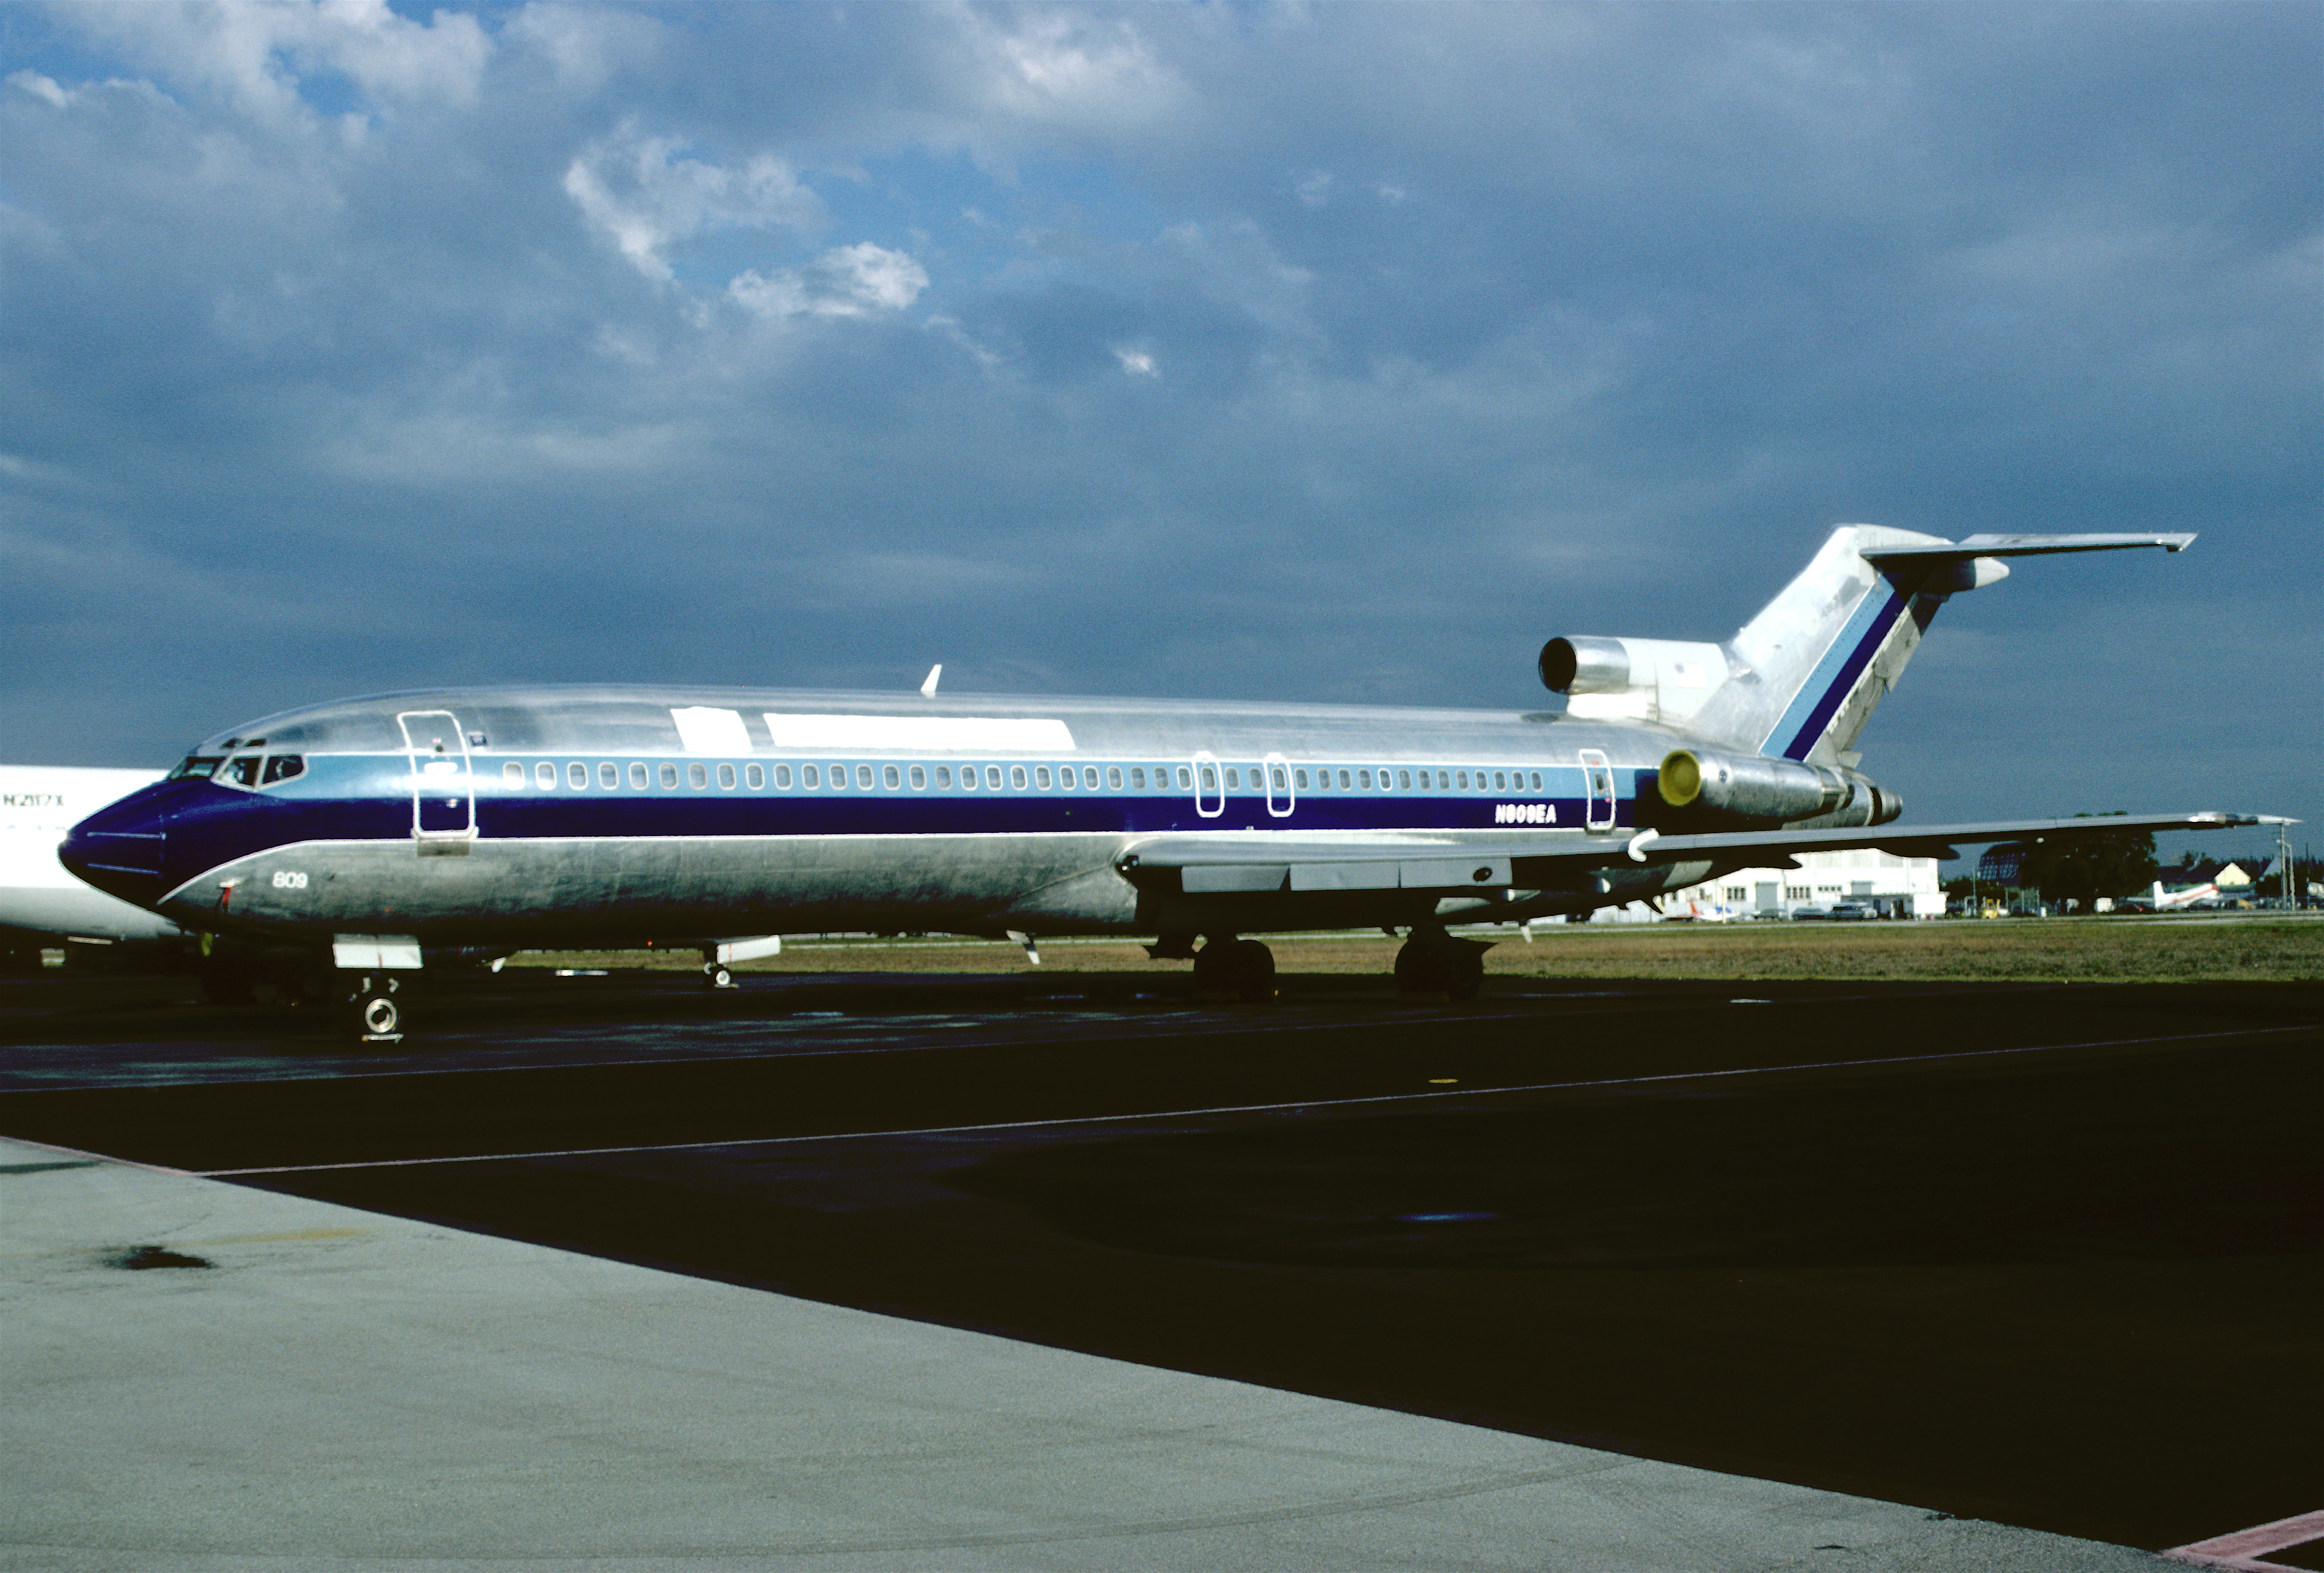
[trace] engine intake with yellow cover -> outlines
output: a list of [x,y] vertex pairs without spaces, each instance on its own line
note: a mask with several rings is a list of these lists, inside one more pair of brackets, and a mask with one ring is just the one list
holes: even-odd
[[1662,802],[1674,810],[1697,808],[1736,820],[1821,826],[1869,825],[1888,823],[1902,814],[1901,799],[1856,772],[1774,758],[1732,755],[1682,748],[1665,756],[1656,785]]

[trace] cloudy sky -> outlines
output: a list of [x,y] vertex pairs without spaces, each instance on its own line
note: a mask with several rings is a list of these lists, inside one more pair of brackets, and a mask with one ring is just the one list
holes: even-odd
[[1555,632],[1725,638],[1842,521],[1930,531],[2200,529],[2194,550],[2042,563],[1950,607],[1866,740],[1868,770],[1905,793],[1914,818],[2212,805],[2324,815],[2323,14],[2316,5],[785,5],[421,6],[329,4],[0,5],[0,707],[17,761],[161,766],[207,731],[306,701],[422,685],[597,679],[908,689],[939,659],[951,689],[1539,706],[1534,651]]

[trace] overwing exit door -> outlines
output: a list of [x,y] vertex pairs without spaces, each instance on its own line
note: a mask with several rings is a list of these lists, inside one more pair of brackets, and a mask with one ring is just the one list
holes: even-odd
[[397,720],[404,739],[410,762],[413,808],[413,835],[421,851],[463,849],[475,835],[472,768],[466,736],[456,716],[448,711],[400,712]]

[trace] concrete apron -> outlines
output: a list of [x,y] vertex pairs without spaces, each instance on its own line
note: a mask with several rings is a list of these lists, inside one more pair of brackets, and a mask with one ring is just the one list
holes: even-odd
[[0,1141],[1,1568],[272,1570],[346,1559],[368,1573],[457,1568],[604,1573],[784,1567],[879,1569],[1804,1568],[2153,1569],[2169,1565],[2139,1551],[1077,1354],[889,1318],[235,1186]]

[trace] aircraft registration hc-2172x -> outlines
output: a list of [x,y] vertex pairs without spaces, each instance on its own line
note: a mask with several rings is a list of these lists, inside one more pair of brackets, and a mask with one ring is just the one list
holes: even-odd
[[1446,925],[1514,922],[1638,900],[1811,851],[1871,847],[1924,856],[1959,840],[2255,823],[2218,813],[1904,827],[1897,797],[1859,772],[1856,740],[1946,597],[2005,577],[2007,557],[2154,546],[2179,551],[2187,535],[1978,536],[1958,542],[1891,528],[1844,526],[1770,604],[1724,644],[1583,637],[1551,639],[1539,667],[1563,709],[1523,713],[1030,698],[914,695],[593,687],[452,690],[350,700],[272,715],[205,741],[171,776],[78,824],[60,855],[88,881],[215,938],[220,969],[295,956],[352,1005],[360,1034],[393,1035],[402,1010],[396,977],[440,953],[503,954],[527,948],[699,945],[712,982],[798,932],[945,932],[1036,940],[1043,935],[1153,934],[1156,957],[1194,959],[1197,984],[1255,999],[1273,994],[1273,958],[1251,934],[1324,927],[1404,931],[1397,981],[1415,991],[1472,997],[1487,945],[1447,934]]

